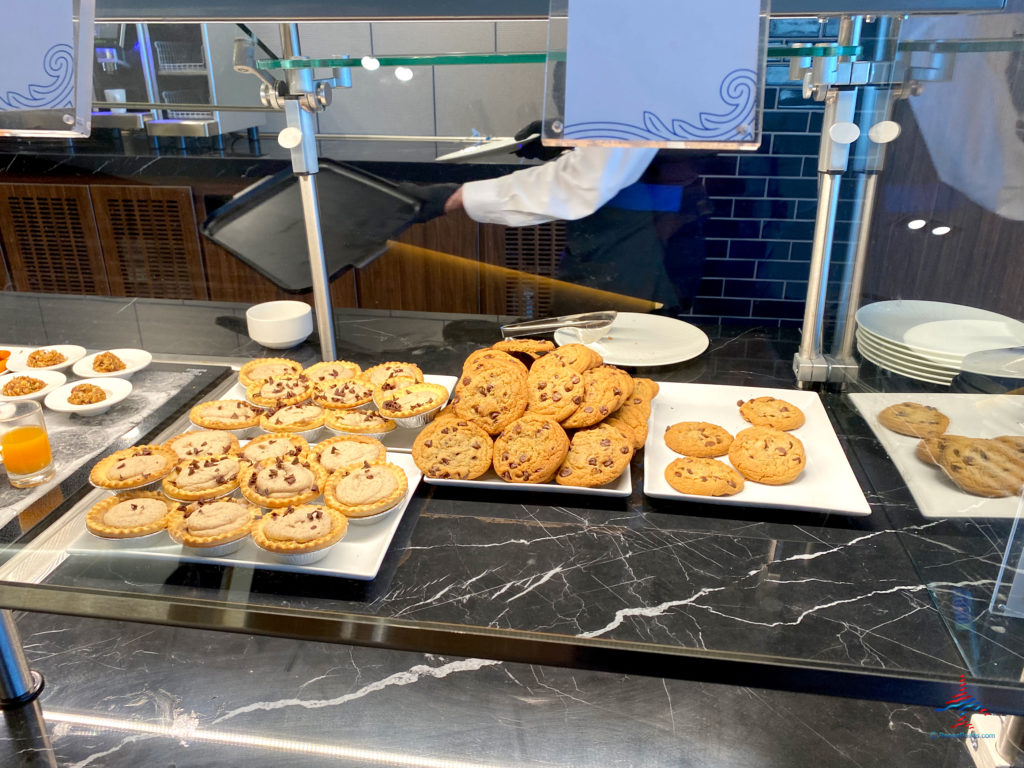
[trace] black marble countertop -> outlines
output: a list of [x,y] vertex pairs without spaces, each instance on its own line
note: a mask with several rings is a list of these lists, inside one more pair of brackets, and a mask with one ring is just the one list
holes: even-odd
[[[641,461],[633,461],[633,493],[627,500],[528,492],[516,494],[421,485],[410,504],[377,579],[371,582],[187,564],[147,565],[69,557],[45,582],[64,593],[125,592],[188,608],[206,600],[225,601],[257,615],[289,614],[299,635],[304,617],[338,619],[341,635],[361,644],[572,667],[612,666],[612,670],[938,705],[962,673],[988,693],[992,708],[1020,709],[1024,638],[1019,621],[989,614],[988,602],[1012,520],[923,519],[878,442],[841,392],[822,396],[874,513],[868,518],[649,499],[642,494]],[[240,321],[245,306],[57,297],[0,293],[0,316],[6,336],[27,344],[74,342],[89,346],[143,346],[158,356],[187,354],[193,359],[246,358],[268,354],[245,337]],[[429,372],[456,374],[467,353],[496,339],[498,318],[339,310],[336,316],[339,357],[366,365],[386,359],[412,360]],[[797,338],[786,332],[746,329],[713,338],[709,350],[696,360],[643,372],[657,380],[793,388],[791,361]],[[865,367],[862,386],[889,391],[913,391],[928,387]],[[309,342],[287,355],[309,363],[317,353]],[[279,634],[283,628],[255,621],[240,625]]]

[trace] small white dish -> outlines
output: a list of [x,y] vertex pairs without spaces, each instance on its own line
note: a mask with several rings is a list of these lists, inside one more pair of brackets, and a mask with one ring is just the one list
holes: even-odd
[[222,557],[239,551],[251,538],[247,535],[238,539],[221,544],[209,547],[192,547],[182,544],[182,554],[192,557]]
[[[58,371],[34,369],[31,373],[14,372],[0,377],[0,402],[11,402],[25,400],[41,400],[51,392],[66,382],[66,376]],[[13,378],[18,376],[28,376],[45,382],[46,386],[38,391],[18,396],[3,396],[2,391],[4,386]]]
[[326,558],[331,552],[338,542],[318,550],[291,554],[276,552],[264,549],[256,545],[256,549],[268,556],[273,560],[279,563],[296,566],[306,565],[317,562]]
[[[79,380],[65,383],[47,394],[44,400],[44,405],[51,410],[62,413],[95,414],[102,413],[123,400],[131,393],[133,388],[130,381],[119,378],[98,378]],[[97,403],[84,405],[75,405],[67,402],[73,388],[84,383],[92,384],[103,390],[106,394],[106,399]]]
[[262,303],[250,307],[246,312],[247,331],[251,339],[264,347],[275,349],[286,349],[296,346],[309,337],[313,329],[312,308],[304,302],[292,300],[283,300]]
[[[78,345],[64,344],[58,344],[24,349],[13,352],[7,362],[7,370],[15,372],[59,371],[71,366],[83,357],[86,353],[86,349]],[[63,355],[66,359],[59,364],[43,367],[33,367],[28,365],[28,355],[38,350],[53,350]]]
[[[75,375],[85,378],[128,378],[135,373],[144,369],[152,362],[152,354],[142,349],[123,348],[117,349],[103,350],[99,353],[95,353],[84,357],[74,364],[72,370]],[[98,372],[93,369],[93,362],[98,354],[104,351],[109,351],[122,360],[126,364],[126,369],[108,373]]]
[[134,548],[145,547],[155,545],[164,545],[170,542],[166,529],[162,529],[153,533],[140,536],[119,538],[98,536],[90,531],[85,532],[90,537],[98,542],[102,542],[109,546],[119,548]]

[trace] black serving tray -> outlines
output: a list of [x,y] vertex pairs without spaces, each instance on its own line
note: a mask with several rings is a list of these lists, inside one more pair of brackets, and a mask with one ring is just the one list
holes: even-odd
[[[240,192],[226,204],[212,213],[200,227],[203,234],[266,277],[283,290],[296,293],[311,290],[312,282],[298,177],[289,170],[266,178]],[[332,280],[349,267],[364,267],[388,248],[388,242],[413,222],[421,206],[421,201],[400,191],[395,183],[346,165],[321,158],[317,182],[319,196],[321,228],[328,276]]]

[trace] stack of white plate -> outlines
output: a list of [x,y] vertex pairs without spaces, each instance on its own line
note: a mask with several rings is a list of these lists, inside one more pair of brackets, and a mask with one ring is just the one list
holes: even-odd
[[941,384],[949,384],[961,370],[965,356],[985,350],[1000,349],[1024,345],[1024,323],[996,313],[971,307],[940,302],[908,300],[878,302],[862,307],[856,314],[858,350],[864,358],[883,368],[911,378]]

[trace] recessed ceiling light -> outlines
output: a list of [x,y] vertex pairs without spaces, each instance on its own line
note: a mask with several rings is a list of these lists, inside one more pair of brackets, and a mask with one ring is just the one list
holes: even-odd
[[947,234],[951,231],[951,227],[944,225],[939,226],[935,227],[931,230],[931,234],[938,236],[942,236]]
[[924,228],[927,224],[926,220],[920,219],[913,219],[915,220],[908,221],[906,225],[908,229],[914,230],[918,230]]
[[413,69],[406,67],[397,67],[395,70],[395,76],[398,80],[403,81],[410,81],[413,77]]

